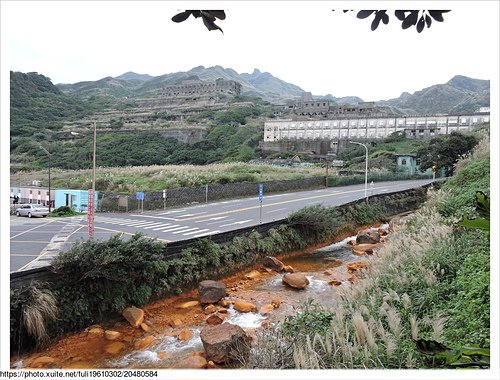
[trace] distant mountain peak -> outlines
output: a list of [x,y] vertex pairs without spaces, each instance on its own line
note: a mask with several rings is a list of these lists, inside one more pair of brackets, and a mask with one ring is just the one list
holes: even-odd
[[132,71],[128,71],[128,72],[114,78],[114,79],[125,80],[135,80],[146,81],[153,78],[153,77],[147,74],[139,74]]

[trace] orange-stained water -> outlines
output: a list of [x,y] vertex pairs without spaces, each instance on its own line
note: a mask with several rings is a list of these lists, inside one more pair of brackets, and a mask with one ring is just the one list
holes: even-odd
[[[103,335],[82,332],[60,340],[43,351],[12,361],[12,367],[24,368],[31,367],[37,357],[47,356],[55,360],[41,366],[45,368],[168,368],[188,356],[204,350],[199,335],[202,328],[206,326],[203,308],[200,304],[186,309],[179,309],[174,306],[184,301],[197,300],[196,292],[191,292],[172,299],[160,301],[145,307],[146,318],[152,329],[147,333],[124,322],[119,322],[109,325],[100,325],[104,329],[114,330],[122,333],[120,340],[124,347],[116,354],[110,354],[106,350],[112,342],[105,339]],[[237,281],[227,285],[228,299],[248,301],[256,305],[258,309],[277,300],[282,304],[264,316],[258,313],[239,313],[229,306],[225,322],[238,324],[251,335],[265,323],[273,323],[284,320],[286,316],[295,313],[306,300],[311,299],[326,308],[335,307],[335,294],[337,286],[351,286],[352,274],[347,271],[346,264],[355,261],[363,261],[363,258],[353,254],[347,243],[352,237],[340,242],[317,250],[313,252],[283,259],[284,264],[292,266],[294,271],[304,273],[310,282],[303,290],[293,289],[282,282],[283,273],[268,273],[260,267],[260,276],[252,280],[239,276]],[[136,349],[134,343],[152,333],[156,338],[155,344],[145,349]],[[192,338],[185,341],[179,340],[176,336],[183,328],[192,332]],[[182,326],[173,328],[170,326],[175,319],[182,321]],[[335,285],[331,284],[333,280],[340,281]]]

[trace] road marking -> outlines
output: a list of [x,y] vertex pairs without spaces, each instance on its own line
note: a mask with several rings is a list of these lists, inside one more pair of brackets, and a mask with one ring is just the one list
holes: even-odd
[[[207,227],[209,225],[212,225],[220,223],[219,221],[215,221],[217,222],[207,223],[206,222]],[[231,218],[226,220],[225,221],[227,222],[235,220],[235,218]],[[225,216],[224,218],[226,218]]]
[[21,257],[37,257],[40,255],[38,254],[29,254],[25,253],[21,254],[15,254],[11,253],[10,256]]
[[42,243],[47,244],[51,242],[49,241],[18,241],[14,240],[10,242],[13,243]]
[[[158,219],[167,220],[171,220],[175,221],[177,219],[173,218],[167,217],[156,216],[148,215],[133,214],[130,216],[138,217],[149,218]],[[161,215],[163,214],[158,214]]]
[[171,228],[181,226],[177,224],[173,225],[168,226],[170,227],[164,226],[156,228],[153,228],[153,231],[162,230],[167,228]]
[[222,231],[217,230],[215,231],[213,231],[205,233],[199,234],[194,236],[195,238],[211,235],[217,234],[221,232]]
[[209,221],[219,220],[227,218],[227,216],[223,216],[219,217],[215,217],[207,219],[197,221],[194,223],[199,223]]
[[[118,234],[130,235],[131,236],[136,235],[136,233],[132,233],[123,231],[117,230],[101,227],[96,226],[93,228],[97,229],[114,232]],[[170,240],[162,239],[157,237],[144,235],[144,237],[149,238],[155,240],[155,239],[160,241],[167,242],[167,243],[171,242]]]
[[237,221],[232,223],[221,225],[219,226],[221,227],[225,227],[235,225],[244,224],[252,221],[254,219],[249,219],[251,220]]
[[167,212],[161,213],[156,214],[158,215],[169,215],[175,213],[183,212],[187,211],[186,209],[182,209],[180,210],[172,210]]
[[287,208],[278,208],[280,209],[266,211],[266,214],[272,213],[280,211],[287,210]]
[[190,213],[182,215],[178,215],[177,218],[181,218],[195,216],[201,214],[205,214],[207,213],[205,210],[204,212],[194,213]]
[[192,232],[184,233],[181,235],[185,236],[201,233],[207,231],[209,231],[209,229],[203,229],[196,231]]
[[183,230],[172,232],[172,234],[177,234],[182,233],[184,234],[185,232],[192,231],[199,231],[199,228],[188,228]]
[[144,227],[142,228],[145,229],[149,229],[162,226],[166,227],[172,224],[170,223],[158,222],[160,223],[155,223],[151,225]]
[[161,232],[167,232],[176,231],[176,230],[189,228],[189,226],[180,226],[178,227],[173,228],[171,227],[167,228],[162,230]]
[[[302,201],[320,198],[323,198],[335,196],[339,194],[346,194],[360,192],[364,192],[364,187],[363,189],[346,191],[344,192],[339,192],[334,194],[330,193],[300,198],[288,200],[272,203],[259,205],[251,206],[244,208],[218,212],[208,215],[202,217],[209,217],[227,214],[234,213],[256,209],[262,207],[268,207]],[[194,217],[183,219],[183,221],[188,221],[200,218],[201,217],[194,216]],[[373,189],[382,189],[385,187],[378,187]]]
[[11,237],[9,238],[12,239],[13,239],[19,236],[34,230],[39,228],[42,227],[46,226],[52,223],[54,221],[49,221],[42,225],[38,225],[32,228],[18,234]]

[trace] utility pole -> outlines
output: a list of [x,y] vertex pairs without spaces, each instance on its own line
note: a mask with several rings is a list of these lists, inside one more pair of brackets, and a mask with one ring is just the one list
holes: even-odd
[[95,187],[95,183],[96,175],[95,177],[96,165],[96,124],[94,121],[93,126],[93,158],[92,181],[92,188],[88,191],[87,214],[87,218],[88,234],[91,239],[94,235],[94,201]]

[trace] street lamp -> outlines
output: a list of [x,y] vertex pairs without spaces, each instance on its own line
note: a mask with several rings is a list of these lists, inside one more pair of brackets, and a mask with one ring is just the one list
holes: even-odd
[[51,156],[50,152],[41,145],[38,146],[43,150],[43,151],[47,153],[48,157],[48,180],[49,204],[49,214],[51,211],[51,201],[52,203],[51,196]]
[[363,146],[364,147],[366,152],[365,161],[365,199],[368,200],[367,191],[367,182],[368,164],[368,149],[366,145],[362,143],[351,141],[349,141],[349,143]]

